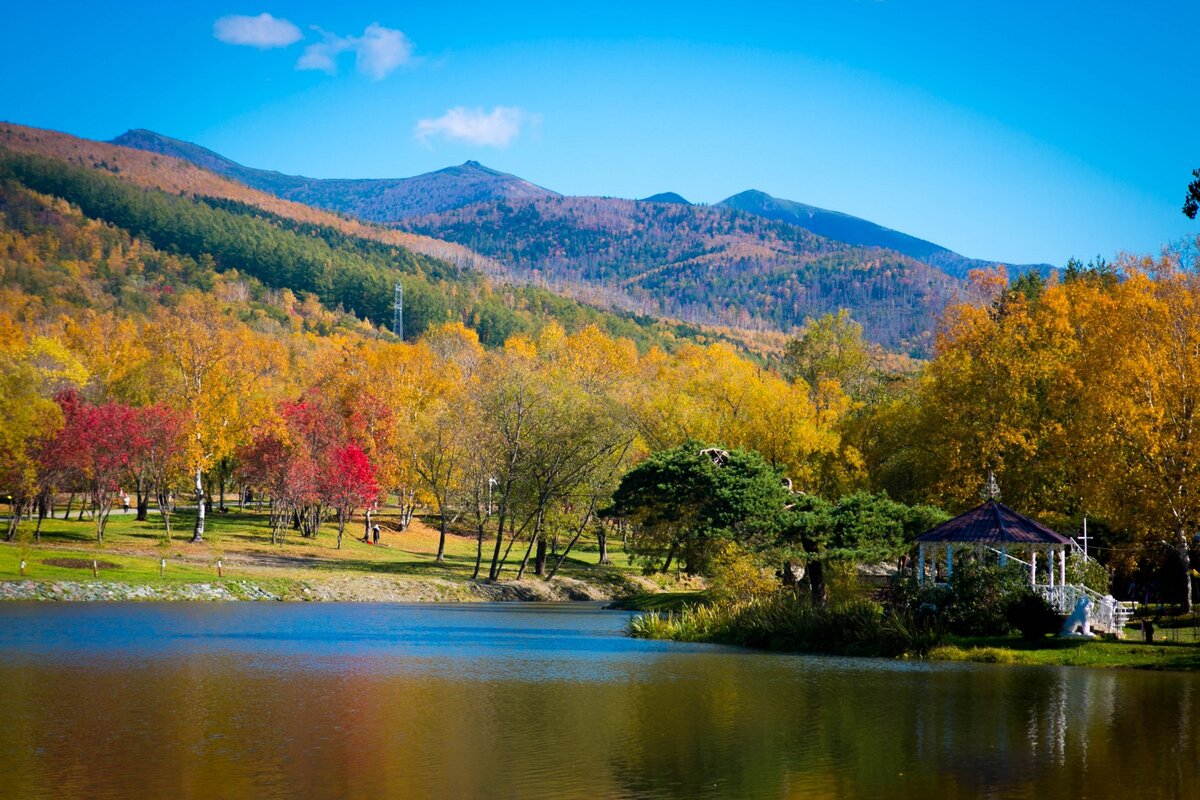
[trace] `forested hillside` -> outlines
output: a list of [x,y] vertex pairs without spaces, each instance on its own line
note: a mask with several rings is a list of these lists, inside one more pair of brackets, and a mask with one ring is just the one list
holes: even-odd
[[527,306],[535,316],[558,318],[571,329],[574,319],[590,318],[600,308],[612,309],[617,314],[605,318],[626,320],[625,334],[643,342],[646,328],[656,327],[667,334],[656,339],[667,343],[677,338],[702,340],[723,339],[758,352],[778,352],[784,337],[781,332],[768,330],[751,331],[724,326],[714,329],[672,320],[657,321],[647,316],[658,307],[633,301],[623,290],[598,284],[554,287],[556,291],[546,291],[544,279],[514,270],[497,260],[483,256],[460,244],[367,223],[296,202],[289,201],[220,176],[179,158],[75,137],[52,131],[0,122],[0,150],[45,157],[141,187],[161,190],[169,195],[228,200],[240,206],[303,225],[317,225],[356,239],[397,246],[458,266],[469,281],[476,272],[487,276],[496,292],[509,301]]
[[285,199],[225,177],[182,158],[75,137],[60,132],[0,122],[0,148],[16,152],[49,157],[72,165],[118,176],[124,181],[143,187],[158,189],[170,194],[229,199],[299,222],[320,224],[357,237],[394,245],[496,276],[503,272],[503,267],[459,245],[365,223],[356,219]]
[[962,288],[960,282],[919,261],[888,250],[851,246],[815,235],[804,228],[732,210],[667,203],[611,199],[563,197],[517,203],[481,204],[404,222],[405,228],[425,235],[451,240],[504,262],[527,275],[568,287],[600,287],[629,296],[641,310],[706,323],[785,330],[804,324],[806,319],[847,307],[863,324],[870,339],[920,353],[927,348],[937,315],[951,297]]
[[[111,305],[104,292],[130,303],[130,296],[159,293],[210,287],[214,273],[232,271],[266,289],[287,290],[300,297],[310,293],[321,305],[386,330],[392,321],[393,286],[400,280],[405,290],[405,337],[414,339],[430,326],[457,320],[475,329],[484,343],[495,347],[517,333],[534,333],[552,319],[570,331],[592,324],[642,344],[672,346],[677,337],[707,339],[707,335],[695,328],[601,311],[531,286],[496,289],[481,275],[391,244],[360,238],[329,226],[292,220],[231,199],[180,196],[136,186],[104,171],[74,167],[55,159],[0,151],[0,200],[4,232],[25,242],[37,237],[43,245],[19,247],[4,280],[20,281],[30,292],[88,307]],[[93,226],[101,220],[127,241],[120,249],[152,254],[149,264],[137,266],[135,282],[103,280],[89,290],[63,293],[61,257],[86,263],[93,249],[57,256],[59,246],[74,239],[67,229]],[[67,213],[52,200],[58,197],[76,206],[80,212]],[[87,270],[76,277],[88,280]]]
[[[761,191],[749,190],[730,197],[717,204],[718,207],[734,209],[805,228],[819,235],[850,244],[890,249],[926,263],[959,278],[965,278],[970,270],[996,266],[996,262],[968,258],[936,244],[845,213],[824,209],[798,202],[774,197]],[[1019,266],[1005,265],[1013,274],[1034,270],[1046,275],[1054,268],[1046,264]]]

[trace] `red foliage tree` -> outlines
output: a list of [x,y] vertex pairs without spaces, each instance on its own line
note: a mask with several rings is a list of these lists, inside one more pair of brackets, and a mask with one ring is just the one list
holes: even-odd
[[[159,510],[165,526],[166,538],[170,539],[171,488],[185,473],[187,468],[185,419],[182,413],[163,404],[157,404],[137,409],[137,429],[133,445],[133,468],[140,487],[148,494],[151,487],[155,491]],[[139,507],[139,518],[144,518],[141,511]]]
[[140,458],[140,421],[137,409],[120,403],[110,403],[98,406],[81,403],[67,415],[66,423],[60,432],[65,449],[70,449],[69,463],[79,469],[83,476],[95,519],[98,541],[103,541],[103,535],[112,505],[121,490],[122,484],[132,479],[134,466]]
[[336,449],[328,461],[322,481],[324,494],[327,504],[335,511],[338,527],[337,546],[340,550],[346,523],[356,508],[368,506],[375,501],[380,492],[373,466],[364,451],[357,444],[349,443]]
[[[36,456],[37,481],[35,501],[38,517],[34,535],[35,542],[40,541],[40,530],[44,517],[49,513],[51,496],[61,489],[69,489],[72,494],[84,488],[83,463],[79,456],[79,446],[73,437],[83,423],[77,418],[83,407],[83,401],[73,388],[57,393],[55,400],[63,414],[64,426],[39,443]],[[70,513],[70,502],[68,502],[66,513]]]
[[287,442],[277,432],[269,431],[258,434],[249,445],[241,449],[238,455],[238,477],[243,485],[254,487],[260,495],[270,496],[270,521],[272,544],[279,543],[288,521],[292,518],[293,508],[289,477],[289,463],[291,456]]
[[362,447],[351,441],[341,415],[330,412],[318,394],[307,399],[279,407],[285,430],[265,428],[239,455],[239,475],[243,483],[257,487],[271,497],[272,542],[277,543],[285,526],[291,520],[306,537],[316,536],[323,521],[332,513],[338,521],[338,545],[340,549],[346,523],[356,509],[372,502],[379,494],[375,469]]

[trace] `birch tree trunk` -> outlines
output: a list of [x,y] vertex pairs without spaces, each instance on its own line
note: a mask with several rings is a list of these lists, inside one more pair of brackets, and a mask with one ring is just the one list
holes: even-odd
[[1183,612],[1190,615],[1193,610],[1193,597],[1189,543],[1186,529],[1181,527],[1177,532],[1177,551],[1179,555],[1183,582]]
[[205,526],[205,508],[206,494],[203,483],[203,478],[201,469],[197,468],[195,474],[195,494],[197,502],[197,516],[193,536],[190,542],[195,543],[202,542]]

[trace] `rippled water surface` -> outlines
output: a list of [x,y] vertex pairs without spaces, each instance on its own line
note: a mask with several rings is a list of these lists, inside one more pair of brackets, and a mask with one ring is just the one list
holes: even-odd
[[588,605],[451,605],[229,604],[0,604],[0,798],[808,798],[1107,798],[1200,797],[1200,678],[1192,675],[1074,669],[939,665],[778,655],[626,639],[621,633],[627,615]]

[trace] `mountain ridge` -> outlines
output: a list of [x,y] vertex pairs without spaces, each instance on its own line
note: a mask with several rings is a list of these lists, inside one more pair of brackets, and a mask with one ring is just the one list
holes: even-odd
[[[144,129],[131,129],[108,143],[174,156],[283,198],[381,223],[401,223],[407,219],[451,211],[481,202],[521,202],[531,199],[565,196],[511,174],[498,171],[473,160],[407,178],[318,179],[247,167],[201,146]],[[736,210],[804,228],[823,237],[853,245],[884,248],[915,258],[962,280],[973,269],[1002,266],[1016,272],[1035,270],[1045,275],[1056,269],[1050,264],[1014,264],[965,256],[941,245],[856,216],[774,196],[752,188],[726,198],[713,206]],[[675,192],[662,192],[638,201],[698,207]]]
[[144,129],[132,129],[108,141],[113,145],[142,150],[179,158],[252,187],[297,202],[355,216],[370,222],[387,222],[489,200],[518,200],[559,194],[513,175],[489,168],[473,160],[407,178],[344,178],[320,179],[245,166],[204,147]]
[[898,252],[937,267],[958,278],[964,278],[970,270],[998,265],[1024,272],[1033,269],[1045,274],[1054,269],[1053,265],[1043,264],[1016,265],[967,257],[940,245],[843,212],[825,209],[800,202],[776,197],[762,191],[750,189],[731,196],[719,202],[716,206],[738,210],[802,227],[822,236],[851,244],[880,247]]

